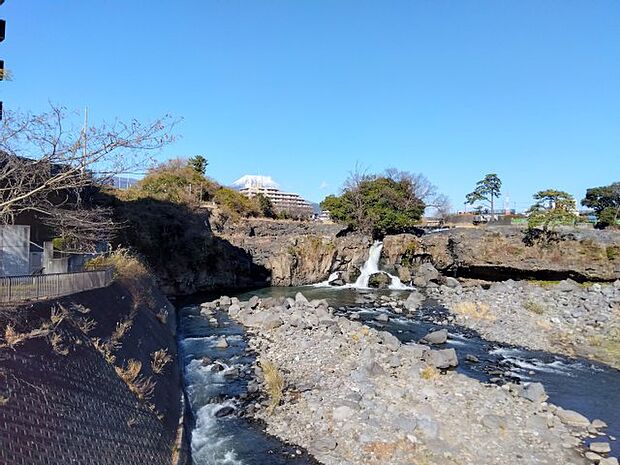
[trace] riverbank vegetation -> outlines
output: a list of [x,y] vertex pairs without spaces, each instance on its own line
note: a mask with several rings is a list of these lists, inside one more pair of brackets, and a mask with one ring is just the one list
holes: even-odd
[[409,231],[419,223],[427,207],[434,207],[447,210],[447,200],[444,196],[437,194],[436,188],[422,175],[394,169],[390,169],[381,174],[367,174],[357,171],[351,174],[345,183],[341,196],[330,195],[321,202],[321,208],[328,211],[332,219],[347,224],[349,228],[371,234],[375,237],[380,237],[391,234]]

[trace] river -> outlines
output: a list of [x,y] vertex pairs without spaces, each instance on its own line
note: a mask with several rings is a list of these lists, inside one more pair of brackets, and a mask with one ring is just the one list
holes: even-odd
[[[267,288],[237,295],[242,301],[254,295],[262,297],[294,296],[299,290],[310,299],[326,299],[338,314],[362,321],[371,326],[392,333],[404,343],[417,341],[431,330],[445,328],[449,331],[449,340],[442,347],[455,348],[461,362],[455,370],[483,382],[542,382],[549,396],[549,401],[564,408],[578,411],[591,419],[601,419],[609,425],[605,432],[609,437],[599,437],[598,440],[610,440],[613,455],[618,455],[620,448],[614,437],[620,437],[620,382],[620,371],[598,363],[484,340],[476,332],[452,324],[438,324],[446,321],[447,311],[433,301],[428,301],[411,317],[392,313],[391,308],[378,304],[380,295],[404,296],[402,291],[371,292],[352,288],[343,289],[313,286],[298,288]],[[260,425],[235,414],[247,395],[247,381],[251,376],[249,369],[254,360],[253,355],[247,352],[243,329],[221,312],[218,316],[219,326],[214,328],[199,313],[195,305],[214,297],[194,296],[181,313],[182,351],[184,355],[187,390],[195,420],[192,441],[194,463],[198,465],[279,464],[303,464],[316,463],[304,450],[283,444],[278,440],[264,433]],[[231,343],[227,349],[219,349],[214,346],[221,335],[226,335]],[[374,319],[380,312],[389,315],[389,322],[381,322]],[[228,370],[238,371],[242,376],[227,376]],[[228,414],[218,418],[217,412],[225,408]],[[468,363],[467,358],[478,361]]]

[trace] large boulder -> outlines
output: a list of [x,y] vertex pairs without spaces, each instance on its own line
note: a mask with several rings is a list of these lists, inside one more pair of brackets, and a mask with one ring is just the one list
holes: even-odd
[[391,282],[391,277],[387,273],[383,272],[379,272],[373,274],[369,277],[368,286],[372,288],[383,289],[388,289]]
[[424,296],[416,290],[410,293],[408,297],[404,302],[404,306],[407,310],[412,311],[416,310],[424,300]]
[[428,363],[436,368],[441,369],[445,369],[458,366],[458,358],[455,350],[451,348],[450,349],[436,350],[430,350],[424,354],[424,360]]
[[413,282],[415,286],[422,287],[426,287],[430,282],[435,282],[439,279],[440,275],[436,268],[430,263],[426,262],[421,264],[416,271],[414,277]]

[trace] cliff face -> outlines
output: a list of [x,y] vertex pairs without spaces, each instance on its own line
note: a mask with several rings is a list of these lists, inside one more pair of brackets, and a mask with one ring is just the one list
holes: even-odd
[[[412,282],[423,264],[426,270],[431,265],[445,275],[489,280],[520,279],[539,279],[552,280],[570,278],[580,281],[606,281],[620,278],[620,232],[583,230],[560,231],[544,237],[528,235],[522,229],[506,227],[489,227],[477,229],[457,229],[421,236],[402,234],[385,237],[380,266],[385,270],[397,275],[406,283]],[[372,241],[370,237],[358,234],[346,234],[336,225],[251,220],[234,230],[227,231],[221,238],[249,254],[254,263],[267,270],[271,276],[271,286],[292,286],[316,283],[326,280],[335,271],[344,282],[354,282],[367,258]]]
[[515,279],[542,279],[551,280],[571,278],[580,281],[610,281],[620,278],[620,232],[583,230],[560,231],[548,237],[529,236],[521,229],[505,227],[474,229],[457,229],[418,237],[405,234],[385,238],[382,261],[385,267],[398,273],[406,281],[421,263],[430,262],[443,274],[490,280]]
[[347,235],[339,237],[343,227],[339,225],[316,223],[283,222],[267,220],[248,220],[235,228],[226,230],[220,237],[238,248],[248,252],[255,264],[270,271],[271,278],[270,283],[275,286],[294,286],[317,283],[326,280],[333,271],[341,271],[348,276],[354,276],[367,258],[370,238],[360,235]]

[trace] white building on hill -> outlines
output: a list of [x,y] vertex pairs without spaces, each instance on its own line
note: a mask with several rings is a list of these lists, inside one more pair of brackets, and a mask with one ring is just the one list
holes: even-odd
[[277,183],[273,181],[271,177],[267,176],[253,175],[244,175],[232,184],[232,186],[248,197],[251,198],[261,194],[270,199],[274,207],[277,212],[286,212],[295,216],[311,216],[313,213],[313,208],[311,204],[304,199],[299,194],[293,193],[285,192],[280,189]]

